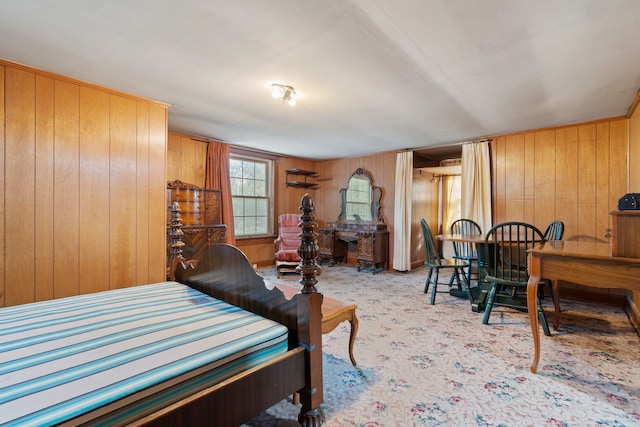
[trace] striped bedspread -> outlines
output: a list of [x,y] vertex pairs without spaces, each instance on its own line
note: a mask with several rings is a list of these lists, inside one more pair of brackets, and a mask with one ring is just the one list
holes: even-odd
[[[144,405],[146,410],[163,405],[162,399],[175,400],[183,394],[225,379],[287,351],[287,329],[283,326],[206,295],[179,283],[165,282],[0,309],[0,425],[19,425],[40,426],[57,424],[97,409],[133,393],[153,394],[178,380],[189,379],[175,391],[162,393]],[[215,374],[202,374],[202,366],[217,367]],[[130,410],[120,415],[124,419],[132,415]]]

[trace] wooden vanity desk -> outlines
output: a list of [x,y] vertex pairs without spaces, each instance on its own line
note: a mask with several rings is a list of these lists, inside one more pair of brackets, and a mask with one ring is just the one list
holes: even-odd
[[356,267],[358,271],[369,266],[374,274],[388,268],[388,232],[386,224],[331,222],[326,227],[319,230],[319,256],[335,262],[339,259],[345,261],[348,250],[348,245],[352,242],[356,244],[358,253]]
[[370,269],[374,274],[388,268],[389,239],[389,233],[380,212],[381,207],[382,189],[373,185],[373,177],[362,168],[358,168],[350,177],[347,188],[340,189],[341,201],[341,212],[337,221],[327,223],[325,227],[320,229],[318,238],[319,258],[328,260],[333,263],[346,260],[350,243],[357,244],[357,270]]

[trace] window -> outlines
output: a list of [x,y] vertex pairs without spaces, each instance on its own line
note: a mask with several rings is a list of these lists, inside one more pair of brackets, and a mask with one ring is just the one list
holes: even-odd
[[230,176],[235,232],[236,237],[270,235],[272,234],[272,214],[271,210],[272,202],[272,163],[268,160],[230,155]]

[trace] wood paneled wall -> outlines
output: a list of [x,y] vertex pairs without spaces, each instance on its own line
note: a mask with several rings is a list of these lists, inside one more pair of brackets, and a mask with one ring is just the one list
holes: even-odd
[[0,60],[0,134],[4,169],[0,170],[3,208],[0,212],[0,305],[7,306],[164,280],[165,274],[165,166],[167,123],[167,105],[147,100]]
[[587,238],[605,239],[605,232],[610,226],[610,211],[617,209],[617,200],[627,192],[628,132],[628,120],[623,117],[608,120],[494,137],[491,145],[494,207],[494,223],[506,221],[522,221],[534,224],[543,231],[552,220],[562,220],[565,224],[564,239]]
[[[493,192],[494,224],[505,221],[522,221],[534,224],[544,232],[550,222],[557,219],[565,223],[564,240],[582,240],[597,239],[607,243],[609,239],[604,235],[611,226],[610,212],[617,209],[617,200],[628,191],[629,122],[625,117],[494,137],[491,147]],[[601,295],[598,299],[618,302],[627,291],[594,289],[562,282],[563,294],[580,297],[588,293]]]
[[389,231],[389,268],[392,268],[393,254],[395,182],[396,152],[387,152],[372,155],[321,161],[316,162],[315,170],[319,173],[317,181],[319,186],[316,192],[316,220],[322,226],[331,221],[336,221],[340,213],[340,189],[345,188],[352,173],[361,168],[367,170],[373,176],[373,184],[382,188],[381,213]]
[[178,179],[184,182],[196,185],[203,188],[205,184],[206,168],[206,159],[208,142],[202,140],[194,139],[190,136],[171,132],[169,132],[167,146],[167,181],[173,181]]

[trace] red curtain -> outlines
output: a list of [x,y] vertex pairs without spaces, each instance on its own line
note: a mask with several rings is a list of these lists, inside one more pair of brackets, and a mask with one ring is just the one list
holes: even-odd
[[236,244],[234,226],[231,189],[230,187],[229,162],[230,146],[224,143],[211,140],[208,144],[206,165],[205,188],[221,190],[221,209],[222,221],[227,227],[225,242],[234,245]]

